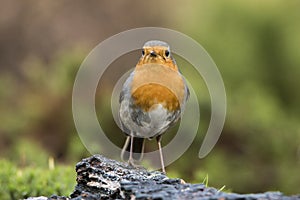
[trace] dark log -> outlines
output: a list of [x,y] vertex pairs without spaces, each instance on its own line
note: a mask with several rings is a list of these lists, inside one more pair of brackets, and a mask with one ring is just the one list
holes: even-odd
[[87,200],[110,199],[151,199],[155,200],[164,199],[201,199],[206,200],[210,199],[247,200],[252,200],[256,199],[267,200],[275,200],[282,199],[287,200],[296,199],[300,200],[300,196],[292,196],[288,197],[279,192],[269,192],[257,194],[246,194],[226,193],[210,187],[206,187],[203,183],[195,184],[186,183],[181,179],[172,179],[158,171],[148,171],[142,167],[138,168],[133,167],[124,162],[120,162],[106,158],[100,155],[95,155],[88,158],[84,159],[76,165],[77,179],[77,184],[74,192],[70,195],[71,199],[76,200],[83,199]]

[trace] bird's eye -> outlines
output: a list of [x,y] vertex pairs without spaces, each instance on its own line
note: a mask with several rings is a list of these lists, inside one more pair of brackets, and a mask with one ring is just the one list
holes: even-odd
[[143,49],[142,51],[142,56],[146,55],[145,54],[145,51]]
[[168,57],[170,56],[170,53],[167,49],[165,52],[165,56]]

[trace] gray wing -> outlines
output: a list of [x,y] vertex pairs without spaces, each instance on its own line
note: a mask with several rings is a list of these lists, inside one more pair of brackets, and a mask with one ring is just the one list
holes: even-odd
[[[119,97],[119,104],[121,105],[122,102],[130,101],[130,85],[132,81],[134,74],[134,70],[129,76],[124,83],[121,91]],[[119,114],[119,119],[121,126],[122,131],[127,134],[129,135],[131,132],[132,131],[128,129],[121,119],[121,115],[120,117],[121,112],[121,108],[120,107]]]
[[131,87],[130,85],[133,79],[134,74],[134,70],[126,80],[123,85],[122,90],[120,93],[119,99],[119,103],[121,103],[124,99],[126,95],[127,98],[130,94],[130,87]]

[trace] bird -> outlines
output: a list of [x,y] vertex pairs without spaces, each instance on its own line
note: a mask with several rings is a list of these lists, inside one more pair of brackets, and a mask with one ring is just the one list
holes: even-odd
[[179,69],[174,58],[171,53],[170,47],[166,42],[158,40],[150,40],[143,45],[141,53],[142,54],[134,69],[124,83],[119,98],[119,117],[122,131],[126,134],[127,138],[123,147],[121,154],[122,160],[126,160],[132,166],[137,166],[135,161],[141,161],[143,156],[145,139],[152,139],[156,137],[161,165],[162,172],[166,174],[163,156],[161,142],[162,135],[179,120],[189,97],[189,89],[186,81]]

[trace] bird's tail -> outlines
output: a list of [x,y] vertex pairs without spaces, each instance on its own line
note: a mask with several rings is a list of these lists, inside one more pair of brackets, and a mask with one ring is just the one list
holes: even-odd
[[142,157],[143,157],[144,147],[144,138],[139,138],[135,137],[127,136],[127,138],[123,147],[121,154],[121,159],[124,161],[128,161],[130,156],[130,149],[132,140],[133,140],[133,144],[132,148],[133,150],[132,155],[134,160],[137,161],[141,161]]

